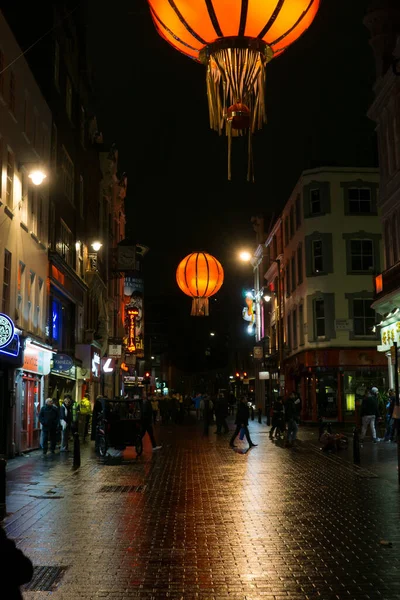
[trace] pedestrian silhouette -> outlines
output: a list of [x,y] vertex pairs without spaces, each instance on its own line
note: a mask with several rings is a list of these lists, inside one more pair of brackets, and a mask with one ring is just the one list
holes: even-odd
[[4,531],[0,526],[0,585],[1,597],[5,600],[22,600],[23,597],[20,590],[21,585],[30,581],[33,575],[33,568],[32,563],[29,558],[25,556],[21,550],[17,549],[15,544],[12,540],[8,539]]

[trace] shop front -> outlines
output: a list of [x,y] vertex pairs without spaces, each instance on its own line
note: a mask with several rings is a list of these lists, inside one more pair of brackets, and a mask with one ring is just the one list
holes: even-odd
[[12,456],[16,453],[15,432],[16,392],[16,369],[22,366],[23,356],[22,345],[20,339],[20,331],[14,328],[14,324],[9,316],[0,312],[0,456]]
[[29,338],[25,342],[24,356],[22,368],[18,370],[17,377],[17,403],[16,426],[19,435],[17,438],[17,452],[23,452],[40,447],[40,430],[39,415],[40,409],[44,402],[45,390],[45,378],[50,372],[50,365],[52,354],[51,348],[37,342]]
[[316,423],[320,417],[335,422],[355,422],[356,414],[356,406],[361,400],[366,390],[375,385],[381,391],[387,390],[388,385],[386,363],[386,358],[379,354],[375,348],[366,348],[346,349],[335,348],[331,349],[305,351],[286,361],[285,368],[286,392],[296,391],[302,399],[302,420]]
[[86,393],[88,393],[93,407],[95,398],[100,395],[102,395],[101,385],[102,377],[102,369],[101,346],[95,342],[91,344],[80,344],[76,346],[76,356],[81,360],[81,371],[83,379],[81,393],[81,397]]

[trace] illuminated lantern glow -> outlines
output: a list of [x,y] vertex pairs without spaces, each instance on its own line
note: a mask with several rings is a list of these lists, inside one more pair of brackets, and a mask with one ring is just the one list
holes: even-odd
[[204,252],[198,252],[186,256],[180,263],[177,269],[176,274],[177,283],[180,289],[187,295],[193,298],[191,316],[209,316],[209,297],[217,293],[223,284],[224,278],[224,272],[221,263],[213,256]]
[[[230,166],[231,136],[249,134],[249,145],[248,180],[253,179],[252,167],[251,134],[262,128],[266,121],[265,98],[266,64],[283,52],[305,32],[314,20],[321,0],[148,0],[155,27],[161,36],[178,51],[204,64],[207,69],[207,91],[211,128],[221,133],[225,132],[228,136],[228,179],[231,178]],[[235,112],[234,105],[244,105],[250,114],[242,119],[230,118],[230,113]]]

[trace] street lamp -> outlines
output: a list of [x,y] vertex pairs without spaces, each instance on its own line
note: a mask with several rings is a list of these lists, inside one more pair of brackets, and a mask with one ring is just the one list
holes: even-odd
[[248,251],[241,251],[239,254],[239,259],[244,262],[250,262],[252,257],[252,254]]
[[29,178],[35,186],[38,186],[42,184],[44,180],[48,176],[41,170],[33,170],[28,176]]
[[102,243],[98,241],[96,241],[92,243],[91,246],[95,252],[98,252],[102,246]]

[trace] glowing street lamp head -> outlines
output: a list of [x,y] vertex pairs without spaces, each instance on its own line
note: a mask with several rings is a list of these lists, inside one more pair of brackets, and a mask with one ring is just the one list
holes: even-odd
[[250,252],[246,251],[241,251],[239,255],[240,260],[244,262],[250,262],[252,256]]
[[98,241],[96,241],[92,243],[91,246],[95,252],[98,252],[102,246],[102,243]]
[[31,172],[28,176],[31,180],[34,185],[38,186],[42,184],[44,180],[47,176],[43,171],[39,170],[36,170]]

